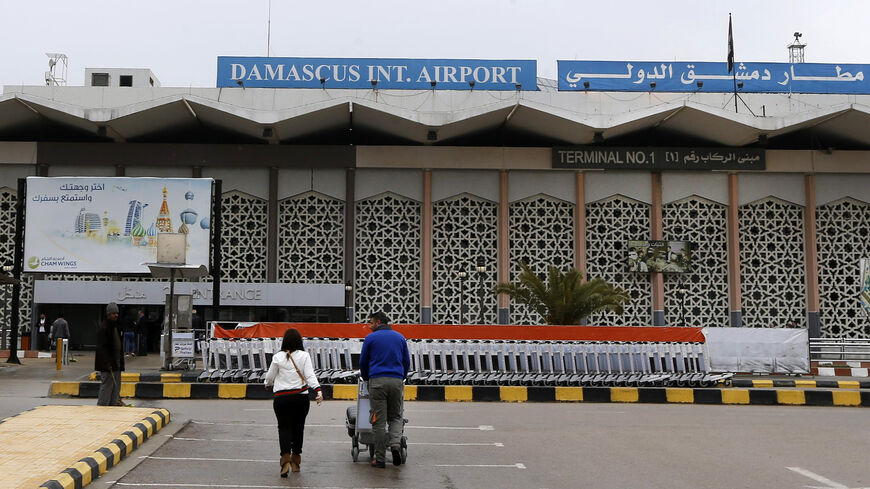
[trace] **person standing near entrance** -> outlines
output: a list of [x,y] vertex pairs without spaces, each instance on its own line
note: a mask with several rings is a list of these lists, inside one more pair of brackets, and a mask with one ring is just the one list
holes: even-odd
[[98,406],[113,406],[124,405],[120,400],[121,372],[125,369],[121,334],[118,323],[119,309],[115,303],[109,303],[106,308],[106,319],[102,321],[97,332],[97,346],[95,358],[95,369],[100,373],[101,383],[98,396]]
[[[397,466],[403,463],[400,444],[403,431],[403,415],[404,381],[410,367],[410,357],[406,339],[388,325],[388,318],[382,311],[370,315],[370,328],[373,332],[365,337],[359,360],[360,375],[363,380],[367,380],[370,399],[370,419],[375,437],[375,457],[370,464],[374,467],[384,468],[386,447],[389,442],[392,458],[392,463]],[[388,425],[389,441],[385,431]]]
[[142,308],[137,311],[137,317],[134,328],[134,331],[136,335],[136,355],[141,356],[147,355],[148,346],[147,343],[147,338],[148,321]]
[[136,356],[136,343],[135,322],[125,320],[121,327],[123,337],[124,349],[125,354]]
[[279,436],[281,477],[287,477],[289,471],[300,472],[300,467],[305,421],[310,408],[309,389],[316,391],[316,401],[319,406],[323,399],[321,388],[313,369],[313,365],[309,354],[304,351],[302,338],[298,330],[290,328],[286,331],[282,340],[281,351],[273,355],[264,383],[266,388],[273,387],[273,408],[277,419]]
[[50,324],[47,319],[45,313],[40,313],[37,326],[37,349],[46,351],[50,349],[49,335],[50,329]]
[[58,318],[52,323],[50,331],[50,341],[55,341],[65,339],[69,339],[70,335],[69,325],[68,324],[64,317],[64,313],[58,313]]

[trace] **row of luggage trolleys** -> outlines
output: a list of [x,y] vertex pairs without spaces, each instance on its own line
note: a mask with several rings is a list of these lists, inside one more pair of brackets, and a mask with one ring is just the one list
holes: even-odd
[[[421,385],[515,385],[538,386],[654,386],[709,387],[729,380],[733,374],[710,372],[704,343],[587,342],[571,341],[472,340],[408,340],[411,359],[411,371],[406,383]],[[199,376],[201,382],[259,383],[264,380],[272,354],[280,350],[281,338],[255,338],[251,339],[211,339],[201,342],[203,364],[207,366]],[[307,338],[303,344],[311,356],[318,379],[324,384],[355,384],[358,380],[357,360],[363,339]]]

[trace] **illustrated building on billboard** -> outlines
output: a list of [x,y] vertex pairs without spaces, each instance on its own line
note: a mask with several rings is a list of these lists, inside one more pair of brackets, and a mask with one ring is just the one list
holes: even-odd
[[101,229],[102,223],[99,215],[93,212],[89,212],[85,208],[81,208],[79,213],[76,218],[74,227],[76,233],[91,233]]
[[131,200],[129,203],[129,207],[126,219],[124,231],[124,236],[129,236],[136,222],[140,220],[142,211],[149,204],[144,204],[138,200]]
[[156,222],[157,227],[160,232],[172,233],[173,231],[169,209],[167,201],[167,190],[165,186],[163,189],[163,199],[159,213]]

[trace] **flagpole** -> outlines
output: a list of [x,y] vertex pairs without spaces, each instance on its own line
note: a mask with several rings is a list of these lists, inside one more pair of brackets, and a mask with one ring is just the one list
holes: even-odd
[[734,54],[733,43],[732,26],[731,13],[729,13],[728,45],[727,69],[733,74],[733,79],[735,111],[737,114],[738,110],[738,101],[736,77],[736,70],[734,67]]

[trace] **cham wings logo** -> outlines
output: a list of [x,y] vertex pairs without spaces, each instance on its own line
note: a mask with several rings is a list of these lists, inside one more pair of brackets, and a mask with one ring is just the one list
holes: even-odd
[[38,268],[40,264],[40,258],[36,256],[30,256],[28,260],[27,264],[30,269],[34,269],[34,270]]

